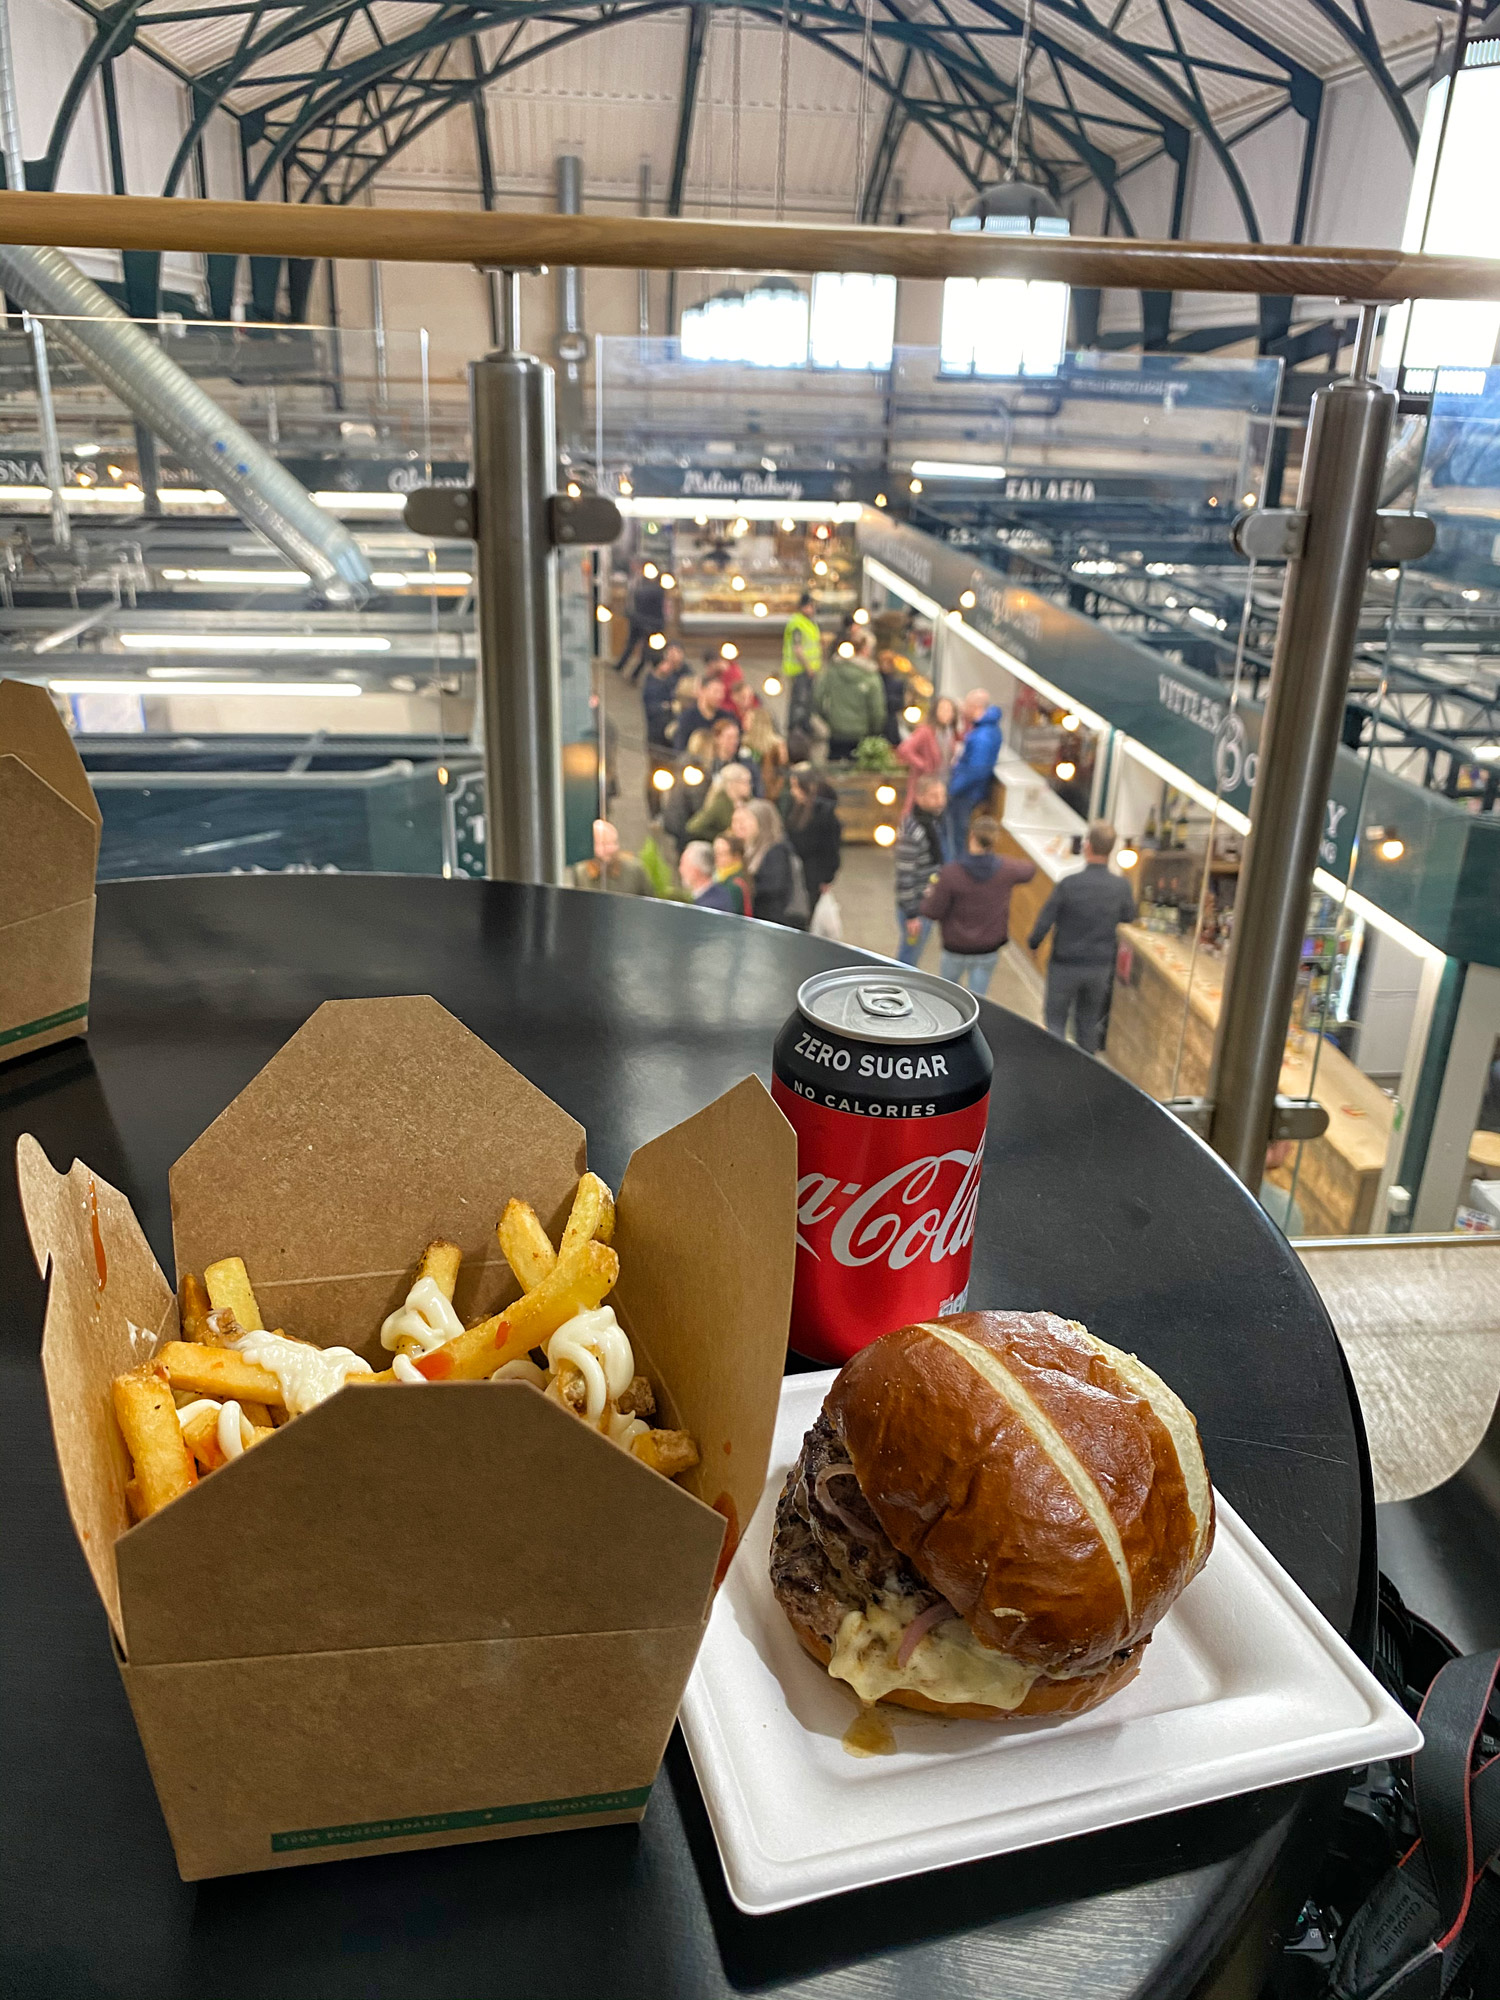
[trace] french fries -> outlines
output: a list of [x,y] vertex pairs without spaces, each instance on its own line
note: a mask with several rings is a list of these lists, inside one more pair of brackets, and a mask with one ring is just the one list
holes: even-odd
[[543,1343],[569,1319],[602,1303],[618,1278],[618,1256],[604,1244],[589,1242],[565,1262],[560,1258],[551,1275],[500,1314],[493,1315],[416,1361],[416,1368],[429,1381],[486,1379],[509,1361],[523,1357],[533,1348]]
[[231,1310],[241,1329],[247,1332],[266,1330],[243,1260],[237,1257],[231,1257],[207,1266],[204,1273],[204,1280],[213,1308]]
[[426,1248],[419,1263],[416,1275],[417,1282],[430,1277],[450,1302],[453,1297],[461,1264],[462,1252],[459,1246],[443,1239],[434,1239]]
[[173,1389],[191,1390],[197,1395],[265,1405],[284,1405],[285,1398],[280,1381],[272,1372],[249,1361],[233,1349],[181,1342],[167,1342],[158,1352],[154,1364],[164,1371]]
[[564,1263],[594,1239],[606,1246],[612,1241],[615,1215],[613,1196],[605,1183],[592,1173],[585,1173],[580,1179],[567,1225],[557,1254],[559,1263]]
[[499,1375],[528,1381],[662,1476],[673,1479],[699,1462],[698,1446],[686,1432],[648,1427],[658,1408],[651,1381],[635,1371],[630,1342],[610,1311],[576,1327],[571,1323],[601,1307],[619,1277],[613,1196],[599,1177],[586,1173],[579,1182],[560,1244],[555,1250],[533,1208],[512,1198],[496,1226],[501,1248],[523,1290],[511,1306],[443,1339],[460,1322],[451,1310],[462,1259],[460,1246],[438,1237],[424,1248],[405,1306],[387,1318],[381,1336],[395,1351],[395,1365],[380,1373],[365,1373],[359,1356],[338,1348],[317,1354],[279,1334],[249,1346],[274,1365],[250,1359],[237,1343],[266,1329],[244,1260],[230,1256],[207,1266],[201,1279],[187,1272],[179,1284],[180,1339],[165,1342],[150,1363],[114,1381],[115,1411],[133,1463],[125,1497],[133,1521],[146,1518],[227,1460],[274,1434],[293,1414],[346,1381],[381,1385],[483,1380]]
[[496,1229],[502,1251],[523,1291],[528,1293],[536,1289],[551,1274],[557,1262],[557,1254],[533,1208],[528,1203],[511,1198]]
[[197,1470],[191,1453],[185,1443],[168,1381],[150,1364],[114,1379],[113,1400],[117,1420],[133,1461],[135,1482],[143,1515],[150,1515],[189,1489],[197,1480]]
[[185,1272],[179,1284],[179,1311],[181,1335],[184,1342],[200,1343],[211,1341],[212,1335],[208,1322],[213,1305],[203,1280],[194,1274]]

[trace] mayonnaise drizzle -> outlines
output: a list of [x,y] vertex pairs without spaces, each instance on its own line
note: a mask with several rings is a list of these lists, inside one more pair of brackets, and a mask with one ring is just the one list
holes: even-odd
[[397,1381],[410,1384],[424,1384],[428,1380],[404,1352],[397,1352],[392,1365],[392,1371]]
[[411,1288],[404,1305],[384,1319],[381,1330],[381,1344],[387,1351],[394,1350],[404,1341],[417,1344],[424,1353],[433,1350],[464,1331],[462,1322],[436,1280],[428,1276],[418,1279]]
[[198,1398],[178,1408],[177,1413],[180,1425],[184,1428],[192,1418],[200,1412],[205,1410],[220,1412],[224,1406],[220,1401],[209,1398]]
[[300,1415],[335,1393],[352,1376],[373,1374],[370,1364],[348,1347],[336,1346],[320,1349],[272,1331],[247,1332],[231,1345],[248,1360],[276,1375],[289,1415]]
[[218,1445],[226,1461],[237,1458],[254,1439],[254,1427],[244,1415],[240,1403],[230,1398],[221,1408],[217,1428]]
[[632,1347],[612,1308],[602,1307],[576,1315],[551,1336],[546,1349],[549,1366],[555,1376],[563,1359],[572,1363],[584,1378],[586,1393],[585,1417],[596,1424],[607,1406],[627,1390],[635,1372]]

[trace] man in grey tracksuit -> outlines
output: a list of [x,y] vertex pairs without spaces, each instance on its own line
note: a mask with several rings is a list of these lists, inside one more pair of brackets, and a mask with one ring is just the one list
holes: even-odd
[[1136,919],[1136,902],[1126,882],[1107,867],[1117,837],[1112,826],[1101,820],[1090,824],[1084,842],[1085,867],[1059,881],[1038,916],[1028,941],[1033,952],[1056,929],[1047,975],[1044,1015],[1048,1031],[1065,1039],[1069,1014],[1074,1014],[1076,1044],[1087,1053],[1097,1053],[1115,971],[1117,926]]

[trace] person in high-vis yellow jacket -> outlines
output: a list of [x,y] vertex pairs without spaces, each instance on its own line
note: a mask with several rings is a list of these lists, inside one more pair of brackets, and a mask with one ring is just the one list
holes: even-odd
[[815,601],[812,592],[804,592],[793,615],[785,624],[783,636],[782,677],[789,694],[788,725],[804,724],[812,712],[812,678],[823,665],[823,637],[814,617]]

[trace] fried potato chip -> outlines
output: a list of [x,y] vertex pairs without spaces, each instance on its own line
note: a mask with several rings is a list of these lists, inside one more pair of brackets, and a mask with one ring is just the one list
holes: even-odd
[[268,1405],[284,1405],[284,1393],[276,1374],[246,1359],[235,1350],[184,1342],[167,1342],[154,1358],[157,1366],[164,1369],[172,1388],[190,1389],[200,1395]]
[[197,1468],[184,1441],[169,1383],[149,1366],[114,1379],[112,1394],[116,1416],[132,1460],[143,1517],[152,1514],[190,1488],[197,1480]]
[[207,1266],[204,1273],[204,1280],[212,1305],[216,1310],[227,1308],[232,1311],[241,1329],[246,1332],[266,1330],[243,1260],[233,1256]]
[[486,1379],[507,1362],[525,1355],[575,1315],[598,1306],[616,1283],[619,1266],[617,1254],[600,1242],[588,1242],[565,1263],[560,1258],[555,1270],[540,1284],[499,1314],[479,1323],[414,1363],[428,1381]]
[[565,1262],[592,1240],[608,1245],[613,1237],[615,1209],[612,1193],[601,1179],[592,1173],[585,1173],[580,1179],[569,1218],[558,1252],[558,1262]]
[[557,1263],[557,1254],[531,1204],[513,1198],[509,1201],[497,1227],[497,1235],[502,1251],[524,1292],[532,1292],[550,1275]]
[[461,1264],[462,1252],[458,1245],[443,1239],[435,1239],[426,1246],[417,1269],[414,1283],[431,1277],[447,1299],[452,1300]]
[[672,1430],[648,1430],[634,1436],[630,1444],[631,1453],[669,1480],[697,1465],[700,1457],[695,1441],[687,1432]]
[[179,1311],[182,1340],[190,1342],[209,1342],[213,1338],[208,1325],[208,1317],[213,1308],[208,1291],[202,1279],[192,1273],[184,1273],[179,1284]]

